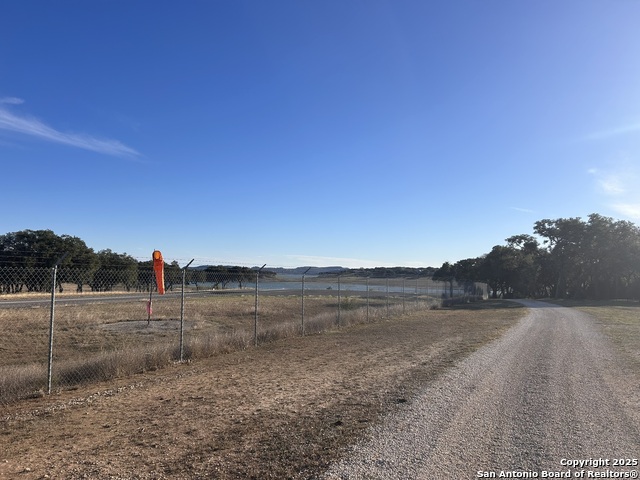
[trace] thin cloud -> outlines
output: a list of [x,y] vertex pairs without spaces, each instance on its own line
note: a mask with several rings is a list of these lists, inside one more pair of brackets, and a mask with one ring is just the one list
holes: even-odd
[[513,210],[524,213],[535,213],[533,210],[524,208],[516,207],[509,207]]
[[627,192],[625,187],[624,187],[621,179],[615,176],[611,176],[600,180],[600,188],[606,193],[610,195],[621,195]]
[[636,221],[640,219],[640,203],[638,179],[638,169],[626,160],[606,170],[602,170],[597,168],[592,168],[587,171],[590,175],[594,176],[599,193],[610,199],[611,203],[607,202],[608,207],[624,217]]
[[23,103],[21,99],[13,97],[8,97],[0,100],[0,130],[10,131],[46,140],[108,155],[123,157],[139,157],[140,153],[133,149],[116,140],[98,138],[88,135],[62,132],[47,125],[36,118],[16,115],[2,106],[7,104],[16,105]]
[[601,192],[609,196],[618,196],[623,195],[629,191],[628,184],[627,186],[628,181],[634,177],[633,173],[629,171],[614,171],[606,172],[596,169],[589,169],[588,173],[592,175],[596,178],[597,185]]
[[617,203],[611,205],[611,208],[625,217],[630,218],[636,221],[640,219],[640,203]]
[[24,103],[24,100],[21,99],[16,97],[3,97],[5,98],[0,98],[0,104],[4,104],[17,105]]
[[585,140],[601,140],[622,135],[624,135],[636,132],[640,132],[640,123],[629,123],[629,124],[607,129],[600,130],[586,135]]

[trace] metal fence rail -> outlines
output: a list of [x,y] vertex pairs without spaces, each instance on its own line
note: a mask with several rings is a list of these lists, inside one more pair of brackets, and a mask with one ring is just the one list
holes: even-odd
[[265,270],[205,271],[184,268],[175,268],[165,272],[166,293],[158,296],[151,268],[104,269],[0,267],[0,371],[0,403],[12,401],[90,382],[108,380],[222,352],[245,348],[278,338],[317,333],[330,328],[371,321],[413,310],[430,308],[452,298],[476,298],[487,296],[484,284],[459,285],[433,281],[429,278],[367,278],[342,276],[274,275]]

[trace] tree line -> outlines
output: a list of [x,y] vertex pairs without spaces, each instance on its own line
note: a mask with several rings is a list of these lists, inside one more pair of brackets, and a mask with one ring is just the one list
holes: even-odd
[[454,263],[445,262],[434,274],[434,279],[460,283],[481,282],[488,284],[493,298],[530,297],[574,298],[598,300],[619,298],[640,299],[640,229],[631,222],[618,220],[593,213],[585,221],[578,217],[540,220],[534,223],[534,235],[526,234],[515,235],[506,239],[506,245],[495,245],[489,253],[479,257],[460,260]]
[[[78,237],[67,235],[58,235],[50,230],[25,230],[0,235],[0,293],[45,292],[51,290],[51,280],[47,272],[60,258],[56,287],[62,290],[64,284],[74,284],[78,293],[83,292],[86,287],[95,292],[112,291],[118,284],[128,291],[148,291],[155,287],[152,260],[140,261],[125,253],[121,254],[108,249],[96,252]],[[207,284],[215,288],[225,288],[230,283],[236,283],[241,287],[247,282],[255,278],[255,271],[246,267],[220,266],[209,266],[202,268],[187,270],[186,280],[191,284]],[[177,261],[167,264],[165,261],[165,286],[169,291],[182,282],[182,271]]]
[[[629,298],[640,300],[640,229],[631,222],[618,220],[593,213],[585,220],[578,218],[544,219],[534,223],[533,234],[517,234],[506,239],[506,245],[495,245],[490,252],[479,257],[460,260],[454,263],[446,262],[438,269],[356,269],[346,271],[352,274],[379,277],[400,273],[404,276],[432,274],[434,279],[448,282],[453,289],[453,282],[473,288],[473,282],[487,283],[493,297],[542,297],[596,299]],[[52,230],[25,230],[0,235],[0,293],[12,293],[22,291],[48,291],[48,275],[29,275],[30,271],[51,268],[63,253],[68,254],[61,262],[60,283],[75,284],[79,292],[87,286],[93,291],[110,291],[116,284],[124,285],[127,290],[147,290],[153,286],[152,261],[138,261],[129,255],[116,253],[108,249],[95,252],[79,238],[67,235],[56,235]],[[255,270],[245,267],[208,266],[188,270],[188,283],[212,285],[216,288],[226,288],[230,282],[241,286],[255,279]],[[165,265],[165,281],[169,290],[183,278],[177,261]]]

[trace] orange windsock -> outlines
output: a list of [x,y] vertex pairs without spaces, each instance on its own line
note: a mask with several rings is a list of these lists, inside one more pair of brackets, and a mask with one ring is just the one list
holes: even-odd
[[153,267],[155,274],[156,278],[156,282],[159,294],[165,294],[164,275],[164,261],[161,252],[155,249],[152,255],[153,263]]

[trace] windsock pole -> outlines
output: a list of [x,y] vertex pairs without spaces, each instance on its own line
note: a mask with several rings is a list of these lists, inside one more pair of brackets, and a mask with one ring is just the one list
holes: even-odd
[[151,277],[150,279],[149,286],[150,296],[149,294],[149,299],[147,302],[148,326],[150,324],[150,320],[152,312],[152,305],[153,281]]
[[[164,262],[162,254],[159,250],[154,250],[152,254],[153,268],[155,275],[155,279],[158,291],[161,295],[165,293],[164,276]],[[152,313],[152,299],[153,287],[152,283],[153,274],[149,281],[150,288],[150,292],[149,299],[147,303],[148,325],[150,324],[150,320]]]

